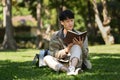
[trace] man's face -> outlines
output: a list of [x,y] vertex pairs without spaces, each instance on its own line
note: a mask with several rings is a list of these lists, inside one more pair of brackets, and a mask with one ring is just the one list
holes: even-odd
[[64,29],[68,30],[72,30],[74,26],[74,19],[68,19],[70,18],[67,19],[63,21],[61,21],[61,23],[64,27]]

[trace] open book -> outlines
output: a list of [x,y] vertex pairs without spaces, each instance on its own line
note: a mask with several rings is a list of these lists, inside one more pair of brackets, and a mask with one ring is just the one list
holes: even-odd
[[79,37],[84,39],[82,40],[84,41],[87,34],[87,31],[85,31],[79,34],[75,32],[68,30],[68,31],[65,38],[62,40],[67,44],[73,43],[73,39],[75,38],[79,40]]

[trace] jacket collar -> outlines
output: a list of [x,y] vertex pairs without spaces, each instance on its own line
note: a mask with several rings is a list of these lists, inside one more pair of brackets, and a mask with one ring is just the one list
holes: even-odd
[[[64,28],[62,28],[58,31],[57,36],[60,37],[62,40],[64,37],[64,33],[63,32]],[[73,29],[71,30],[77,33],[77,31]]]

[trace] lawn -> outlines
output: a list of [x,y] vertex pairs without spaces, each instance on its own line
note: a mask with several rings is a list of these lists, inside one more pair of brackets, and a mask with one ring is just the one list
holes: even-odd
[[35,54],[39,52],[39,50],[33,49],[20,49],[16,51],[0,51],[0,80],[120,80],[120,45],[104,46],[106,45],[100,45],[98,46],[89,46],[90,57],[89,55],[89,57],[92,63],[93,67],[91,70],[87,70],[80,74],[76,76],[67,76],[66,73],[58,73],[54,71],[47,67],[42,68],[38,68],[33,65],[32,66],[32,61]]

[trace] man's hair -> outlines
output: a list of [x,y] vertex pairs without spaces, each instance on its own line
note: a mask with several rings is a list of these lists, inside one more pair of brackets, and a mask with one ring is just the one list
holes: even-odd
[[64,10],[64,11],[60,13],[59,17],[60,21],[63,21],[69,18],[70,19],[74,19],[74,13],[72,11],[68,10]]

